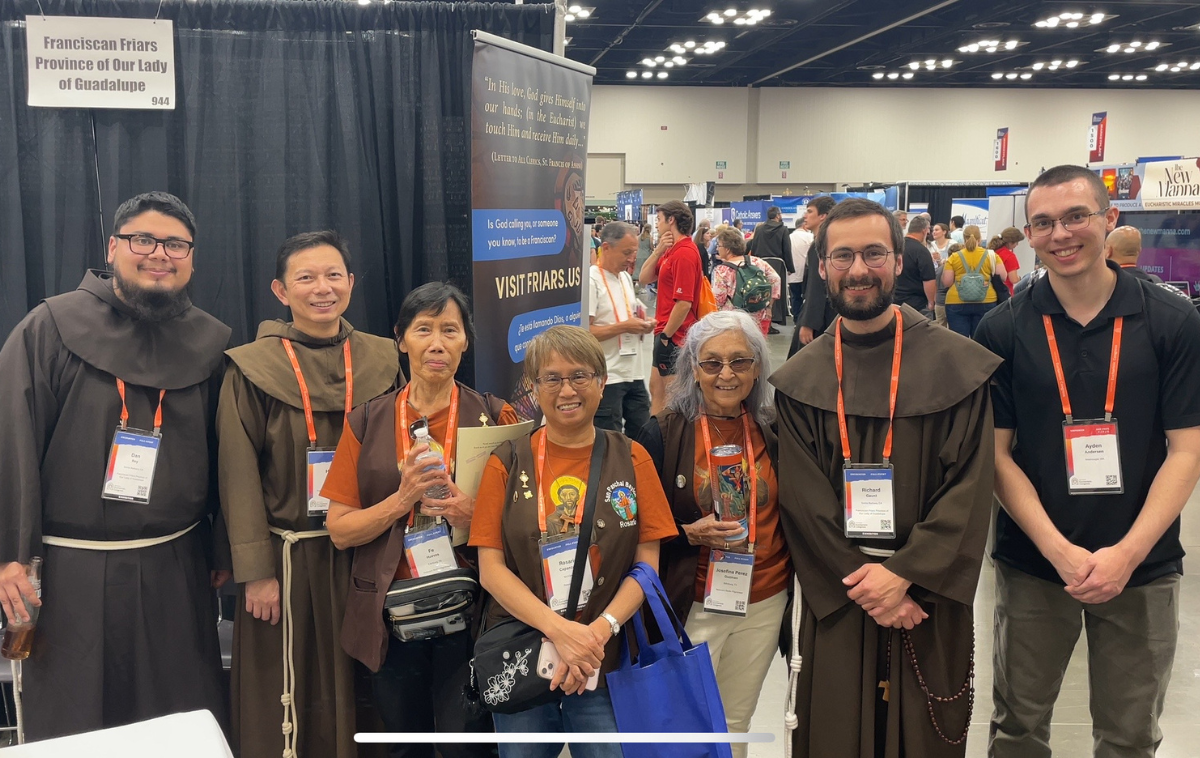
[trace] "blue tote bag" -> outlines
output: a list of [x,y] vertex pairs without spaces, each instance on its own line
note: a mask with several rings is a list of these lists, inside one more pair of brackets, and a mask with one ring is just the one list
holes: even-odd
[[[673,732],[680,733],[727,733],[727,724],[707,643],[692,645],[671,607],[657,573],[646,563],[637,563],[629,573],[643,589],[646,607],[651,611],[664,638],[662,642],[650,645],[640,613],[634,613],[621,644],[620,668],[606,675],[608,687],[619,732],[634,733]],[[630,744],[622,746],[624,758],[733,758],[730,744]],[[637,660],[632,660],[629,645],[630,626],[637,639]]]

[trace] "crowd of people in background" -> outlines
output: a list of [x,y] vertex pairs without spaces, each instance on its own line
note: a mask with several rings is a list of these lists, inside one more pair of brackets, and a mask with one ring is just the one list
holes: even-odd
[[[658,205],[651,229],[616,221],[594,227],[585,325],[551,327],[529,342],[522,369],[541,410],[488,457],[476,495],[464,490],[454,460],[460,430],[524,424],[511,404],[455,378],[477,338],[470,299],[451,282],[427,282],[407,293],[388,337],[359,333],[344,317],[355,287],[350,246],[333,231],[300,233],[281,244],[270,290],[291,317],[263,322],[254,341],[228,350],[229,329],[190,303],[197,221],[179,199],[161,192],[137,196],[118,208],[105,271],[34,308],[0,349],[7,399],[0,404],[0,606],[12,625],[41,609],[37,643],[25,664],[26,732],[37,740],[203,707],[218,716],[239,755],[354,758],[357,729],[431,733],[618,732],[606,676],[622,665],[621,635],[646,598],[633,569],[656,571],[690,641],[707,643],[729,731],[747,732],[777,647],[788,661],[788,735],[792,756],[963,756],[974,700],[974,601],[996,494],[996,612],[989,756],[1049,755],[1050,715],[1081,628],[1088,636],[1090,702],[1097,755],[1153,756],[1176,642],[1182,562],[1178,516],[1200,477],[1200,316],[1186,298],[1136,269],[1140,236],[1118,222],[1101,179],[1085,167],[1057,166],[1030,185],[1025,229],[1005,229],[985,246],[977,226],[888,209],[864,199],[813,198],[792,230],[773,206],[748,240],[737,224],[711,227],[678,200]],[[392,744],[390,756],[557,756],[563,745],[469,744]],[[221,683],[212,590],[232,578],[238,586],[229,708]],[[767,340],[775,302],[790,295],[795,331],[788,362],[773,367]],[[619,744],[571,744],[580,758],[620,758]],[[1022,276],[1013,248],[1027,239],[1043,271]],[[533,660],[488,657],[507,643],[552,654]],[[44,599],[25,574],[31,556],[45,556]],[[637,294],[654,285],[652,310]]]

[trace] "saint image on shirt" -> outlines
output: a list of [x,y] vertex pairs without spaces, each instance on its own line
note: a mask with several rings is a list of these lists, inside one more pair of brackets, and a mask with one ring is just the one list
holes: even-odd
[[560,476],[553,481],[550,488],[551,498],[556,506],[547,523],[547,529],[550,535],[567,534],[575,531],[576,525],[577,511],[580,506],[586,486],[582,480],[573,476]]

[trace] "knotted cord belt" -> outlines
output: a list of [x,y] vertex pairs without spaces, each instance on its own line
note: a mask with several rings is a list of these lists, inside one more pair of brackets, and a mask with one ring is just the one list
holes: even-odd
[[785,706],[784,724],[785,728],[784,751],[785,758],[792,758],[792,733],[798,728],[798,717],[796,713],[798,682],[803,660],[800,651],[800,629],[802,613],[801,587],[797,576],[793,575],[794,590],[791,620],[791,635],[790,654],[788,664],[789,678]]
[[109,551],[139,549],[167,543],[183,536],[198,526],[200,522],[196,522],[189,526],[172,534],[158,537],[124,540],[89,540],[49,536],[42,536],[43,544],[52,546],[97,551]]
[[325,529],[319,530],[295,531],[269,526],[269,531],[283,539],[282,574],[282,606],[283,692],[280,699],[284,710],[284,720],[282,724],[282,732],[284,740],[283,758],[297,758],[296,745],[298,737],[298,718],[294,700],[296,678],[294,664],[294,628],[291,596],[292,574],[291,546],[300,540],[327,537],[329,533]]

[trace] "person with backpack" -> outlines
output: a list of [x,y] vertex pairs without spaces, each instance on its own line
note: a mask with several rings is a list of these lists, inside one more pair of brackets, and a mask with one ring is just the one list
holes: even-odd
[[717,235],[717,260],[713,268],[712,287],[718,310],[744,310],[755,320],[765,336],[769,332],[772,316],[772,303],[781,296],[781,279],[770,264],[746,252],[746,244],[740,233],[732,229],[726,229]]
[[992,251],[980,246],[980,231],[976,225],[967,225],[963,231],[965,247],[948,258],[942,277],[942,283],[948,288],[946,296],[946,312],[949,329],[970,338],[984,315],[998,304],[998,295],[992,285],[993,276],[998,274],[1002,281],[1008,276],[1005,267]]

